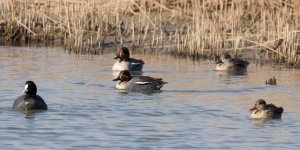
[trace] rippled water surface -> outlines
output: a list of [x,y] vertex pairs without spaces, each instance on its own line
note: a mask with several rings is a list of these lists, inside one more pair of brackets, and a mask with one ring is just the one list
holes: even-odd
[[[247,74],[242,76],[227,75],[214,71],[215,63],[208,61],[195,62],[183,59],[175,59],[169,56],[148,56],[132,54],[136,57],[141,58],[145,61],[144,75],[164,78],[168,83],[160,93],[146,94],[136,92],[120,93],[114,88],[116,83],[112,81],[111,67],[114,62],[115,53],[107,53],[97,56],[76,55],[68,54],[56,48],[26,48],[0,47],[0,134],[0,141],[1,149],[103,149],[226,149],[230,148],[237,149],[297,149],[300,145],[299,139],[300,135],[300,70],[274,69],[268,66],[258,67],[251,63]],[[27,115],[11,109],[14,99],[21,94],[26,80],[34,80],[38,87],[38,94],[42,96],[48,104],[49,111]],[[263,98],[285,109],[281,120],[259,121],[249,119],[249,110],[258,98]],[[264,80],[276,75],[278,82],[278,86],[264,86]]]

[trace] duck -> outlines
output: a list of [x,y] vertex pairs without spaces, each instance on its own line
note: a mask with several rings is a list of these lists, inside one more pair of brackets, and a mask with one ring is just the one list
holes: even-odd
[[162,78],[155,78],[147,76],[131,76],[130,72],[128,70],[124,70],[120,72],[118,77],[112,80],[115,81],[119,81],[116,86],[116,89],[122,90],[141,91],[153,91],[160,90],[163,86],[163,85],[168,83],[166,82],[164,82]]
[[220,71],[226,71],[230,73],[237,73],[237,74],[241,73],[241,74],[246,72],[249,64],[250,63],[246,61],[239,58],[232,58],[230,54],[226,53],[224,56],[223,55],[219,61],[217,61],[217,65],[215,69],[215,70]]
[[126,47],[122,47],[118,49],[118,53],[116,57],[113,59],[119,59],[119,60],[115,62],[112,68],[113,71],[120,71],[124,70],[133,71],[142,71],[143,67],[144,63],[145,64],[143,60],[136,59],[132,58],[130,58],[130,54],[128,48]]
[[280,119],[284,110],[282,107],[278,107],[273,104],[267,104],[265,100],[263,99],[258,99],[255,104],[253,108],[250,109],[250,111],[252,111],[250,118],[255,119]]
[[13,109],[18,110],[24,111],[33,110],[47,110],[48,108],[47,104],[45,102],[41,96],[37,95],[37,88],[36,84],[32,81],[26,81],[24,91],[23,89],[22,95],[16,98],[13,105]]

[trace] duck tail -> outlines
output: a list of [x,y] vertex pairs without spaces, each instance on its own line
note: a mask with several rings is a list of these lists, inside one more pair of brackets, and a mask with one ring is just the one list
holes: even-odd
[[167,84],[169,82],[166,82],[162,81],[162,84]]
[[236,72],[245,72],[247,69],[247,65],[243,64],[236,64],[232,66],[232,68],[231,66],[229,70]]
[[164,85],[165,84],[169,83],[167,82],[165,82],[161,80],[159,83],[159,85],[158,83],[155,87],[156,90],[160,90]]
[[278,107],[275,111],[276,114],[282,114],[284,110],[282,107]]
[[169,83],[162,80],[164,79],[161,78],[154,78],[159,81],[160,84],[166,84]]
[[153,78],[160,81],[164,80],[161,78]]

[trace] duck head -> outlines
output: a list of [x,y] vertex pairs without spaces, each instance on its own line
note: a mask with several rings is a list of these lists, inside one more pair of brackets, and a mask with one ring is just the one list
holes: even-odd
[[256,110],[261,110],[267,107],[265,106],[267,105],[265,100],[261,99],[258,99],[255,104],[253,108],[250,109],[251,111]]
[[124,70],[120,72],[117,78],[113,79],[113,81],[117,81],[120,80],[122,82],[126,82],[130,81],[132,77],[131,76],[128,70]]
[[118,49],[118,53],[114,59],[120,59],[120,61],[124,61],[122,60],[127,61],[129,59],[130,55],[129,51],[127,47],[122,47]]
[[227,59],[231,59],[232,58],[230,54],[228,53],[223,54],[225,55],[219,56],[217,57],[215,61],[217,65],[218,64],[223,63],[224,60]]
[[231,59],[232,58],[230,54],[229,53],[225,53],[223,57],[223,59]]
[[23,94],[24,94],[32,96],[35,96],[37,92],[37,88],[34,82],[32,81],[27,81],[25,84],[25,89],[24,87]]

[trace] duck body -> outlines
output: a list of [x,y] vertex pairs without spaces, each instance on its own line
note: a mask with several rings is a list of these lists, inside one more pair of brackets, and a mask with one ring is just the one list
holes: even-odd
[[117,83],[116,88],[120,90],[140,91],[151,91],[160,90],[163,86],[163,85],[167,83],[168,82],[164,82],[163,79],[159,78],[154,78],[147,76],[131,76],[129,72],[130,71],[124,70],[126,71],[121,71],[118,77],[112,81],[116,81],[121,80]]
[[217,66],[216,66],[215,70],[220,71],[226,71],[232,73],[245,73],[247,70],[247,68],[249,64],[249,62],[243,60],[238,58],[230,58],[232,57],[228,54],[224,56],[221,60],[217,62]]
[[250,118],[255,119],[280,119],[284,110],[282,107],[278,107],[273,104],[266,104],[264,100],[260,99],[256,102],[255,106],[251,109],[250,109],[252,112],[250,116]]
[[144,63],[145,64],[143,60],[136,59],[132,58],[130,58],[130,54],[128,48],[124,47],[120,47],[122,48],[119,48],[117,56],[116,55],[115,59],[119,59],[119,60],[115,62],[112,68],[113,71],[120,71],[124,70],[133,71],[142,71],[143,67]]
[[13,109],[18,110],[24,111],[25,110],[47,110],[47,105],[43,99],[43,98],[38,95],[32,96],[34,97],[27,95],[22,95],[17,98],[16,99],[13,105]]
[[116,86],[117,89],[124,90],[141,91],[147,91],[160,90],[165,83],[165,82],[162,81],[162,79],[153,78],[148,76],[133,76],[131,80],[126,82],[127,81],[120,81]]
[[116,61],[113,66],[112,69],[114,71],[120,71],[124,70],[135,71],[142,71],[144,63],[144,62],[145,61],[132,58],[129,58],[127,61],[123,60],[124,61],[119,60],[121,61]]

